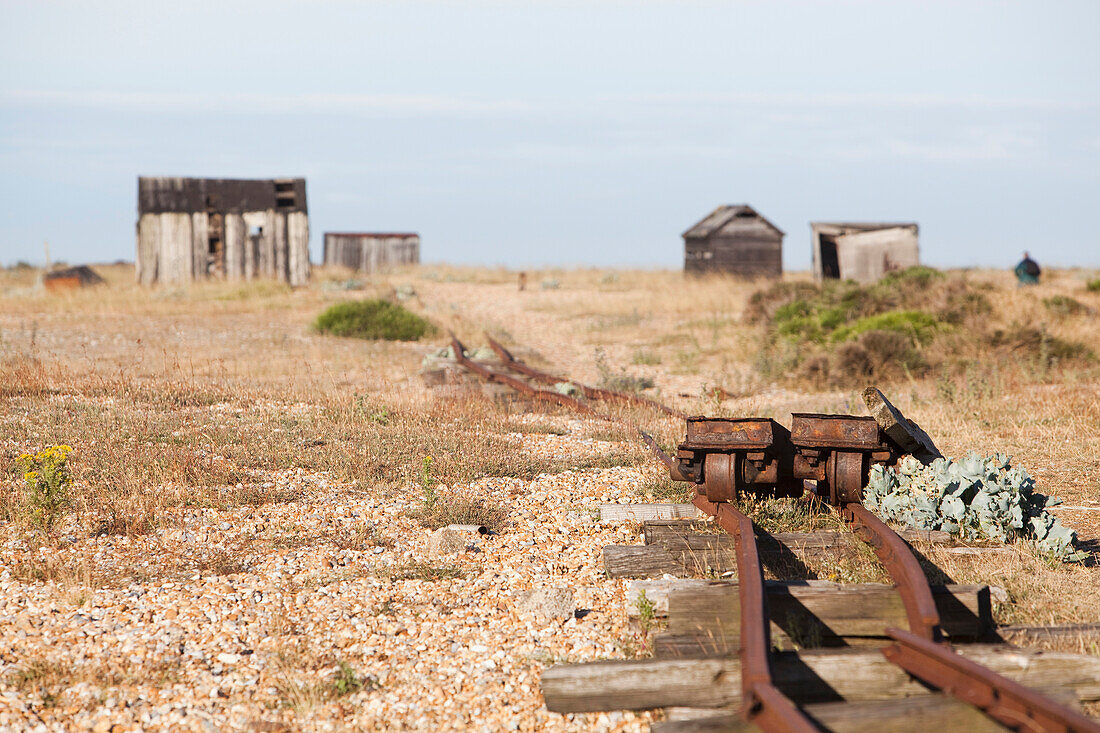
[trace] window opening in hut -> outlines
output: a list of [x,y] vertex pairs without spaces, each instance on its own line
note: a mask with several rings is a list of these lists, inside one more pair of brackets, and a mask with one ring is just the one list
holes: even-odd
[[822,270],[822,274],[824,278],[830,278],[839,279],[840,275],[836,241],[833,237],[826,235],[821,235],[819,247]]

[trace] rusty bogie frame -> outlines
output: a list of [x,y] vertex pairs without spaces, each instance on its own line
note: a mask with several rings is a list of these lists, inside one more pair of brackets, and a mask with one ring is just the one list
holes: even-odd
[[871,464],[893,464],[903,453],[880,429],[874,418],[849,416],[795,413],[790,431],[770,418],[716,418],[692,417],[687,419],[687,436],[678,449],[672,475],[677,479],[696,483],[711,502],[730,502],[742,493],[776,496],[801,496],[806,480],[815,482],[817,495],[835,506],[862,501],[862,492]]

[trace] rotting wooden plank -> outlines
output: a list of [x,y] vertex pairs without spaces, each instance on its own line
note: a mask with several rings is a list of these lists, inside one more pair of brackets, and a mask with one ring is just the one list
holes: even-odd
[[672,706],[706,707],[711,708],[731,706],[740,701],[739,662],[729,659],[703,659],[699,660],[653,660],[600,662],[577,665],[558,665],[544,670],[540,682],[547,709],[553,712],[589,712],[620,709],[641,710]]
[[[882,628],[889,624],[904,626],[905,618],[903,605],[894,586],[883,584],[840,584],[824,580],[802,580],[798,581],[766,581],[773,616],[800,612],[812,617],[803,620],[808,623],[816,619],[831,631],[826,637],[866,636],[883,639]],[[727,612],[723,610],[737,599],[737,581],[719,581],[700,579],[666,579],[634,580],[627,589],[627,613],[631,616],[639,616],[638,599],[644,591],[654,617],[670,617],[670,610],[677,616],[669,624],[669,632],[689,633],[694,630],[709,628],[716,618],[723,617],[723,625],[736,627],[736,607]],[[954,638],[984,638],[992,631],[991,602],[988,587],[983,585],[931,586],[947,633]],[[783,630],[773,626],[772,635],[783,634]]]
[[873,386],[868,386],[861,395],[868,409],[884,433],[907,452],[911,453],[920,461],[927,463],[943,456],[926,432],[913,422],[905,417],[885,396],[882,392]]
[[[880,584],[841,585],[822,581],[769,581],[766,585],[771,620],[771,639],[777,648],[783,649],[882,644],[886,626],[905,626],[907,616],[901,598],[893,586]],[[655,654],[659,656],[695,656],[729,653],[738,649],[740,628],[737,584],[733,582],[711,582],[668,590],[668,630],[655,638]],[[954,641],[988,639],[993,627],[989,589],[983,585],[943,585],[931,587],[944,633]]]
[[[829,733],[925,733],[930,730],[963,731],[970,733],[993,733],[1007,730],[976,707],[944,695],[929,695],[920,697],[852,703],[823,703],[804,706],[803,711]],[[736,715],[724,714],[720,716],[656,723],[650,729],[655,733],[739,733],[760,730]]]
[[705,516],[697,507],[689,503],[656,503],[652,504],[600,504],[600,523],[633,522],[642,522],[656,520],[666,520],[684,518],[701,518]]
[[679,590],[702,587],[711,582],[705,579],[660,578],[656,579],[641,579],[632,581],[627,590],[627,616],[639,616],[638,600],[644,592],[648,602],[652,605],[653,617],[660,618],[668,617],[669,608],[668,604],[670,592],[675,589]]
[[[714,528],[711,523],[680,519],[676,520],[649,520],[644,522],[643,530],[647,544],[664,544],[673,545],[679,542],[694,544],[696,548],[710,547],[713,543],[733,545],[727,533],[705,530]],[[768,538],[792,548],[807,549],[829,548],[856,545],[861,543],[851,532],[821,530],[813,532],[793,532],[771,533],[758,535],[758,543],[764,545],[770,542]],[[920,530],[905,528],[896,532],[909,543],[924,543],[936,546],[953,544],[954,540],[948,532]],[[969,549],[987,549],[983,546]]]
[[666,574],[681,577],[687,574],[686,567],[661,546],[626,546],[610,545],[603,548],[603,563],[606,574],[612,578],[641,578],[660,577]]
[[[651,709],[676,706],[697,707],[733,707],[740,704],[740,663],[734,656],[699,659],[653,659],[554,666],[542,674],[542,691],[548,710],[561,713]],[[883,700],[932,694],[929,689],[886,660],[877,650],[841,649],[776,653],[772,655],[773,678],[778,689],[799,705],[825,702]],[[1031,688],[1044,690],[1062,688],[1079,700],[1094,701],[1100,699],[1100,657],[1022,649],[998,645],[962,645],[956,648],[960,655]]]

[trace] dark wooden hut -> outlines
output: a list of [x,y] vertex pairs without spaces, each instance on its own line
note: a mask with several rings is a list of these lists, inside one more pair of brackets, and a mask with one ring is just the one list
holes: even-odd
[[147,285],[157,281],[178,283],[215,277],[236,280],[264,277],[278,279],[294,285],[304,285],[310,276],[308,215],[304,179],[218,179],[163,177],[140,177],[138,188],[138,236],[136,266],[138,281]]
[[782,274],[782,242],[785,233],[748,205],[725,205],[717,208],[683,234],[685,246],[685,272],[692,273],[722,272],[748,277],[766,276],[777,277]]

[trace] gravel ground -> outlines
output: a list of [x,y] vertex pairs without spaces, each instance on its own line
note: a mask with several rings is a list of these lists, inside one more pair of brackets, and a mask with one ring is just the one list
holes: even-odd
[[[625,613],[625,582],[604,578],[599,563],[604,544],[633,542],[633,528],[595,525],[591,510],[597,502],[632,501],[644,474],[638,469],[616,468],[541,476],[532,481],[504,478],[479,480],[470,488],[479,496],[510,510],[499,534],[472,535],[467,549],[446,557],[428,558],[429,533],[411,517],[419,501],[416,488],[382,498],[358,495],[320,475],[291,472],[271,476],[271,483],[302,492],[299,501],[230,510],[184,509],[159,533],[133,538],[69,537],[61,548],[34,550],[23,540],[8,540],[0,551],[0,674],[0,728],[35,730],[342,730],[645,730],[649,715],[614,714],[562,716],[546,712],[539,693],[539,674],[549,663],[619,657],[639,640]],[[541,619],[518,608],[523,591],[544,587],[572,589],[577,613],[566,619]],[[524,434],[522,450],[563,455],[613,449],[613,444],[565,435]],[[52,563],[72,571],[62,582],[28,582],[26,569]],[[336,696],[332,691],[342,662],[363,689]],[[417,573],[418,563],[462,575],[436,580],[399,578]]]

